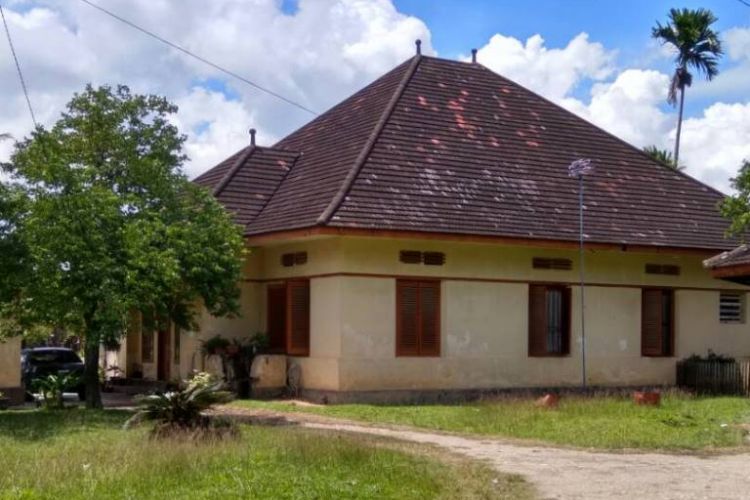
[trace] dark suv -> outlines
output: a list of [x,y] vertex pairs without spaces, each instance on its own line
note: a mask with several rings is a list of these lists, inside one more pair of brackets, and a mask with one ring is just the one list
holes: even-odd
[[80,400],[85,400],[85,385],[83,381],[84,364],[78,355],[72,349],[57,347],[41,347],[37,348],[25,349],[21,351],[21,363],[22,379],[27,392],[32,391],[33,380],[52,374],[76,374],[79,379],[79,384],[70,390],[77,393]]

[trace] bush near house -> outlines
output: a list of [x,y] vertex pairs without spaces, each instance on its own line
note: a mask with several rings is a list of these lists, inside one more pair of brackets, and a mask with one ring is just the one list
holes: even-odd
[[146,439],[147,429],[124,431],[120,428],[131,413],[120,411],[87,411],[72,409],[64,412],[22,411],[0,412],[0,498],[64,498],[72,500],[94,498],[122,499],[203,498],[373,498],[381,499],[472,498],[527,499],[533,497],[530,488],[519,477],[496,474],[482,465],[450,459],[443,456],[416,454],[423,449],[370,438],[345,435],[340,436],[287,427],[243,426],[241,437],[236,440],[215,442]]
[[699,398],[680,393],[668,393],[663,396],[661,407],[636,406],[629,397],[567,397],[563,396],[557,409],[539,408],[533,398],[509,397],[460,405],[334,405],[328,406],[302,405],[286,402],[237,401],[231,404],[245,407],[310,413],[376,423],[406,425],[437,430],[525,439],[563,445],[609,449],[628,449],[701,450],[748,446],[747,435],[750,428],[750,399],[739,397],[713,397]]

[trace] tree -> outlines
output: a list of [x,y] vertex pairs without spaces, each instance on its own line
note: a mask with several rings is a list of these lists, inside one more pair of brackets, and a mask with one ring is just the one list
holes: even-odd
[[700,8],[696,10],[684,9],[670,9],[668,24],[664,25],[658,22],[652,30],[652,37],[672,46],[677,52],[675,57],[676,67],[674,74],[671,80],[667,100],[671,104],[676,106],[679,92],[679,108],[674,153],[674,164],[679,165],[679,149],[684,107],[685,89],[691,86],[693,77],[689,70],[691,68],[703,74],[709,81],[719,74],[718,61],[723,52],[718,33],[710,27],[718,20],[710,10]]
[[683,169],[685,167],[682,165],[677,165],[671,153],[665,149],[661,149],[654,145],[643,147],[643,151],[648,154],[651,158],[660,163],[666,166],[671,169],[678,171]]
[[37,128],[30,137],[16,144],[10,163],[3,167],[12,177],[19,202],[9,211],[15,223],[12,233],[19,251],[25,252],[24,273],[16,277],[11,300],[6,297],[3,315],[18,323],[55,325],[80,335],[84,339],[86,407],[101,407],[98,377],[99,346],[115,342],[125,333],[131,312],[137,311],[157,321],[170,320],[182,328],[195,328],[195,316],[200,305],[216,316],[235,314],[238,310],[239,283],[243,246],[241,232],[218,202],[207,191],[188,181],[180,168],[186,158],[180,150],[185,139],[167,119],[177,108],[161,97],[134,95],[125,86],[88,88],[73,97],[59,120],[51,129]]
[[731,235],[743,235],[750,226],[750,161],[745,160],[739,170],[738,175],[731,180],[732,186],[737,193],[727,197],[721,202],[720,207],[723,216],[730,219],[731,223],[728,232]]

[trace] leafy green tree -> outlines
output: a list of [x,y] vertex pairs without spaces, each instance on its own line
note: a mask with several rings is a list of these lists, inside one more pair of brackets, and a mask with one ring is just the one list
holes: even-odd
[[685,8],[670,10],[668,23],[664,25],[658,22],[652,29],[652,37],[659,40],[664,44],[671,45],[677,52],[675,58],[676,68],[670,84],[668,96],[668,102],[673,105],[677,104],[679,95],[679,106],[677,127],[674,152],[674,164],[679,165],[679,156],[680,140],[684,106],[685,88],[691,86],[694,76],[689,72],[691,68],[703,74],[709,81],[719,74],[718,61],[723,52],[718,33],[710,27],[718,20],[710,10],[700,8],[695,10]]
[[730,227],[728,233],[732,235],[741,235],[747,232],[750,222],[750,161],[745,160],[740,168],[737,176],[732,179],[732,186],[737,193],[726,197],[722,202],[720,206],[722,214],[731,221]]
[[241,232],[220,204],[205,190],[188,181],[180,168],[185,158],[181,150],[184,139],[168,119],[177,108],[161,97],[134,95],[125,86],[88,88],[73,97],[59,120],[51,129],[37,128],[31,137],[19,142],[5,170],[10,173],[15,185],[6,189],[22,193],[15,209],[9,209],[11,220],[17,221],[11,232],[18,248],[27,255],[22,272],[12,287],[12,301],[5,300],[4,316],[21,323],[54,325],[81,336],[84,341],[86,396],[87,407],[101,407],[98,379],[98,357],[100,346],[115,343],[125,332],[131,312],[139,311],[151,318],[170,319],[183,328],[195,328],[194,319],[198,307],[204,307],[215,316],[237,313],[243,244]]
[[661,149],[654,145],[643,148],[643,151],[648,154],[651,158],[660,163],[674,170],[680,170],[684,169],[684,165],[677,165],[671,153],[665,149]]

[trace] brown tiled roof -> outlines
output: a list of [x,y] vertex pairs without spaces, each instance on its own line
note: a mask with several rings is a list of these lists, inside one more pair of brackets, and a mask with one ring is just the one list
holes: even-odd
[[298,157],[298,153],[282,150],[249,146],[197,178],[193,181],[210,189],[214,195],[233,215],[234,220],[239,224],[245,226],[257,216],[272,197],[284,178],[288,174]]
[[712,269],[717,269],[740,266],[750,265],[750,249],[747,245],[743,244],[729,251],[724,252],[720,254],[705,260],[703,265],[707,268]]
[[[737,244],[723,238],[727,224],[715,208],[722,194],[684,174],[666,168],[632,146],[481,65],[418,56],[402,64],[275,145],[273,149],[300,155],[287,175],[272,180],[279,183],[266,205],[248,210],[247,236],[319,226],[376,230],[431,232],[530,239],[576,241],[578,236],[578,181],[567,176],[567,167],[574,159],[591,158],[595,170],[585,178],[586,230],[588,242],[727,250]],[[241,211],[242,199],[251,199],[255,189],[248,177],[235,194],[233,209]],[[195,181],[203,183],[231,172],[233,161],[223,163]],[[251,154],[248,167],[256,162]]]

